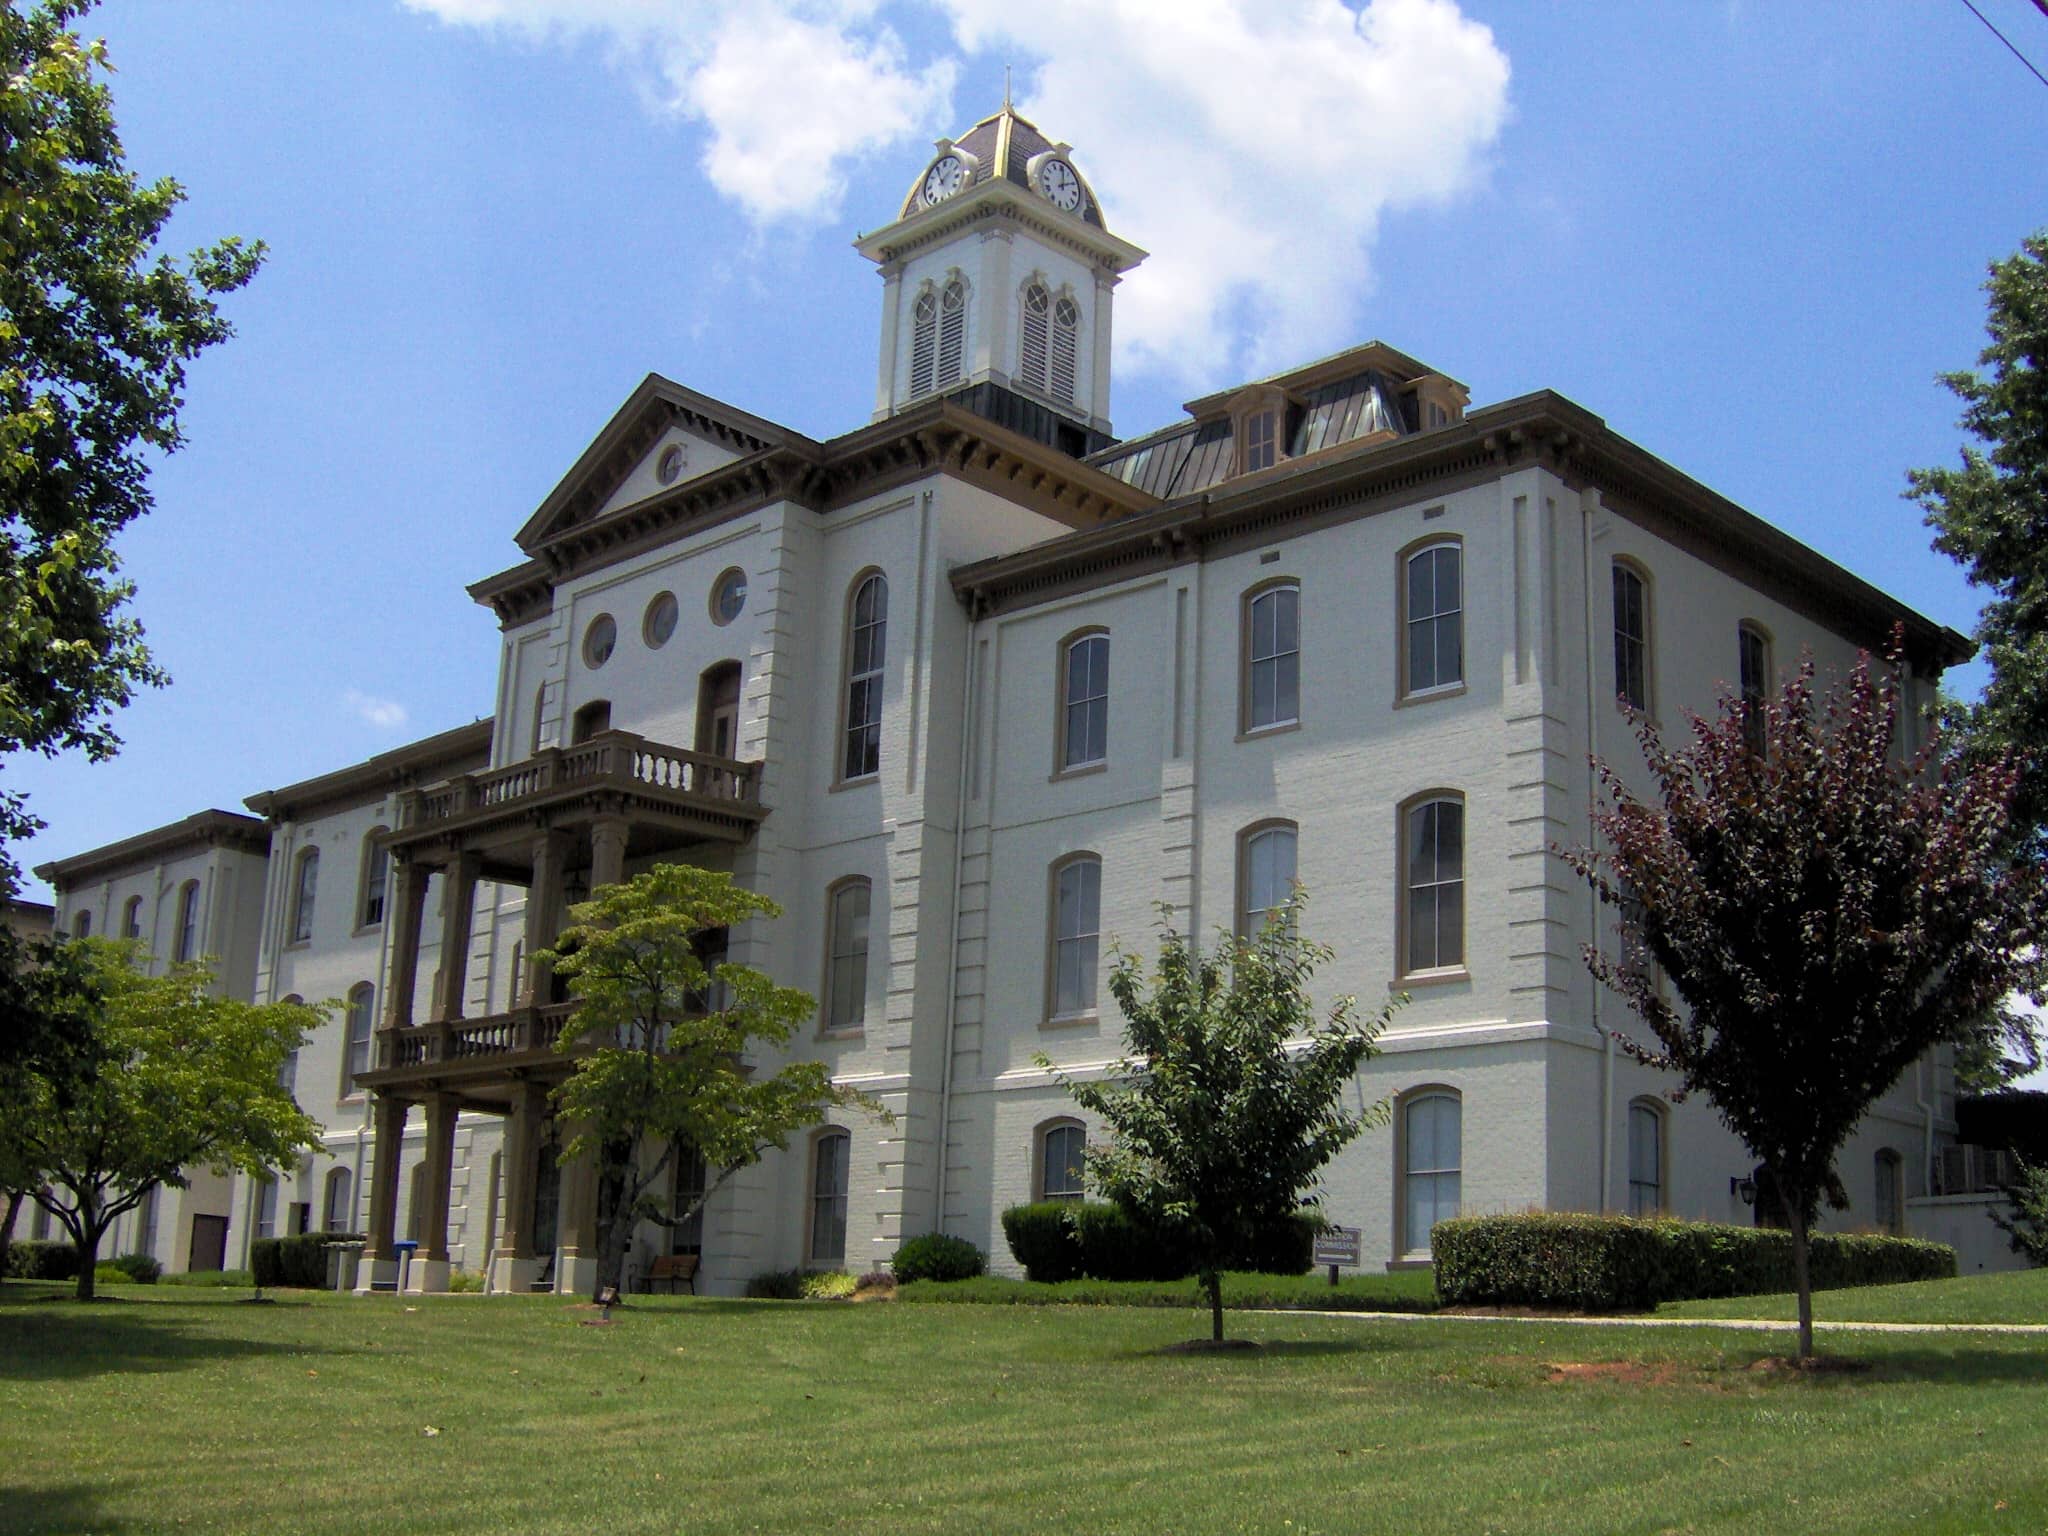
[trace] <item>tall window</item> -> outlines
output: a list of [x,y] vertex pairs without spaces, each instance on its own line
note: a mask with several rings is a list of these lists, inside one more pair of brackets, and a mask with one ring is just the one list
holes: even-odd
[[374,986],[368,982],[362,982],[350,991],[347,998],[345,1018],[347,1032],[342,1093],[346,1097],[357,1092],[354,1079],[357,1075],[370,1069],[374,1000]]
[[318,848],[307,848],[299,857],[293,907],[292,939],[295,943],[309,941],[312,935],[320,855]]
[[1751,751],[1760,755],[1765,751],[1767,695],[1772,672],[1768,639],[1758,626],[1744,622],[1738,628],[1738,667],[1740,698],[1744,712],[1744,734]]
[[854,878],[841,882],[831,890],[828,907],[828,945],[825,990],[826,1003],[825,1026],[826,1030],[851,1030],[863,1028],[866,1001],[871,889],[867,879]]
[[678,1255],[693,1255],[702,1253],[703,1215],[701,1209],[693,1210],[704,1197],[708,1180],[707,1166],[702,1156],[692,1147],[679,1148],[676,1158],[673,1200],[671,1214],[676,1223],[669,1228],[670,1253]]
[[1248,473],[1269,467],[1277,461],[1275,411],[1267,409],[1246,417],[1244,427],[1244,457],[1243,470]]
[[530,736],[530,755],[538,754],[541,748],[542,731],[546,686],[544,682],[536,688],[534,697]]
[[857,779],[878,773],[888,601],[887,580],[878,572],[866,576],[857,586],[849,610],[846,657],[845,717],[841,776],[844,781]]
[[931,392],[934,383],[937,343],[938,296],[928,285],[918,294],[914,303],[910,379],[910,394],[916,396]]
[[128,939],[138,939],[141,934],[140,916],[143,898],[136,896],[128,899],[124,906],[121,933],[121,937]]
[[263,1176],[258,1183],[255,1225],[255,1236],[260,1239],[277,1236],[276,1221],[278,1201],[278,1185],[274,1177]]
[[89,910],[81,909],[73,915],[73,931],[74,937],[81,938],[89,937],[91,933],[91,914]]
[[1053,916],[1050,967],[1052,981],[1051,1016],[1072,1017],[1094,1014],[1097,1004],[1096,990],[1099,944],[1100,861],[1092,854],[1075,855],[1056,866],[1053,877]]
[[1051,297],[1044,284],[1035,280],[1024,287],[1020,304],[1019,381],[1023,387],[1045,393],[1049,387]]
[[200,886],[198,881],[188,881],[180,889],[177,940],[173,958],[180,962],[190,961],[196,957]]
[[1074,403],[1078,370],[1078,338],[1079,306],[1071,297],[1063,295],[1054,303],[1050,376],[1050,393],[1057,402],[1070,405]]
[[326,1175],[323,1214],[323,1228],[329,1232],[345,1232],[349,1230],[353,1215],[352,1200],[352,1176],[348,1168],[336,1167]]
[[1063,770],[1106,762],[1109,677],[1109,635],[1098,632],[1075,638],[1065,645],[1061,675],[1062,708],[1060,765]]
[[1038,1199],[1081,1199],[1085,1193],[1083,1173],[1086,1131],[1078,1122],[1062,1121],[1043,1129],[1039,1145],[1040,1174]]
[[1411,973],[1458,966],[1464,961],[1463,804],[1455,798],[1431,798],[1404,810],[1402,823],[1406,971]]
[[1463,682],[1461,548],[1454,542],[1432,545],[1409,556],[1406,565],[1404,641],[1406,657],[1404,692],[1412,695]]
[[1414,1256],[1429,1254],[1431,1229],[1438,1222],[1458,1215],[1461,1192],[1461,1102],[1455,1092],[1433,1089],[1405,1100],[1401,1113],[1403,1165],[1403,1213],[1402,1252]]
[[143,1253],[154,1255],[159,1233],[159,1198],[161,1186],[154,1186],[146,1193],[137,1209],[137,1233],[135,1250]]
[[814,1143],[814,1167],[810,1251],[810,1261],[815,1265],[840,1265],[845,1259],[850,1179],[850,1135],[840,1130],[819,1136]]
[[1632,1216],[1654,1216],[1665,1208],[1663,1172],[1663,1116],[1654,1105],[1638,1100],[1630,1106],[1628,1125],[1629,1208]]
[[1254,594],[1246,604],[1244,730],[1248,732],[1297,721],[1299,714],[1299,588],[1291,583],[1273,586]]
[[1270,913],[1288,901],[1297,875],[1297,829],[1293,823],[1274,823],[1250,830],[1242,836],[1239,863],[1239,932],[1247,938],[1262,932]]
[[1650,708],[1649,672],[1650,616],[1646,584],[1640,574],[1628,566],[1617,562],[1612,568],[1615,688],[1621,700],[1634,709],[1646,711]]
[[1876,1223],[1883,1231],[1898,1234],[1904,1231],[1903,1163],[1898,1153],[1885,1148],[1876,1154],[1874,1167],[1875,1181],[1875,1199],[1874,1214]]
[[943,390],[958,382],[962,376],[967,315],[967,288],[963,279],[956,276],[947,281],[940,293],[936,365],[934,387]]
[[389,860],[389,855],[377,839],[389,829],[379,826],[371,830],[364,838],[361,877],[359,882],[360,896],[357,927],[368,927],[378,925],[384,920]]

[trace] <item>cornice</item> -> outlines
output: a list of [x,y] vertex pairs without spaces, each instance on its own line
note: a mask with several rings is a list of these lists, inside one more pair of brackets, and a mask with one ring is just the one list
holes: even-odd
[[854,248],[877,265],[900,261],[994,219],[1010,219],[1042,239],[1074,251],[1095,266],[1120,274],[1144,260],[1148,252],[1098,227],[1051,212],[1030,193],[999,175],[963,193],[858,239]]
[[385,752],[345,768],[291,785],[247,797],[243,804],[272,824],[304,820],[329,809],[374,802],[397,790],[487,767],[495,721],[487,718]]
[[162,861],[174,854],[215,847],[266,855],[269,847],[269,826],[258,818],[212,808],[156,829],[71,856],[37,865],[33,873],[61,892],[105,875]]

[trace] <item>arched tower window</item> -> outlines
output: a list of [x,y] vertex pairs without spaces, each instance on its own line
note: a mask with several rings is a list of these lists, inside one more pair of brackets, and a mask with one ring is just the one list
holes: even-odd
[[958,383],[962,377],[967,323],[967,286],[963,278],[950,277],[941,292],[939,305],[937,353],[934,388],[943,389]]
[[1078,333],[1080,308],[1070,296],[1063,295],[1054,303],[1051,341],[1050,392],[1055,400],[1070,405],[1074,404],[1078,364]]
[[1018,380],[1022,387],[1042,392],[1049,389],[1050,327],[1051,297],[1044,284],[1034,279],[1025,286],[1021,298]]
[[913,325],[909,393],[914,397],[930,392],[933,387],[936,358],[939,302],[936,292],[928,284],[917,296],[913,308]]

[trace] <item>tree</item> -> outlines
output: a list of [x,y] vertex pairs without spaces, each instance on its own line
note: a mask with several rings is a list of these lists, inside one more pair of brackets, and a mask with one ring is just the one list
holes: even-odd
[[[780,916],[776,902],[735,885],[729,875],[682,864],[661,864],[621,884],[602,887],[571,910],[572,923],[540,958],[568,981],[575,1006],[557,1048],[577,1056],[571,1075],[553,1094],[561,1115],[576,1131],[562,1150],[562,1161],[595,1156],[598,1167],[598,1264],[594,1295],[619,1286],[635,1226],[643,1220],[673,1227],[693,1217],[726,1181],[838,1106],[883,1113],[876,1101],[833,1083],[824,1063],[797,1060],[766,1076],[747,1058],[752,1048],[783,1046],[817,1007],[801,990],[779,986],[753,967],[703,961],[704,939],[748,918]],[[691,1209],[672,1213],[659,1198],[680,1158],[702,1156],[711,1176]]]
[[1299,1211],[1326,1163],[1368,1126],[1386,1122],[1385,1102],[1347,1113],[1340,1101],[1394,1009],[1361,1020],[1355,997],[1339,997],[1320,1020],[1308,989],[1314,972],[1333,952],[1300,936],[1297,924],[1305,901],[1298,889],[1255,937],[1222,936],[1208,953],[1165,921],[1156,969],[1147,977],[1137,957],[1119,950],[1108,986],[1124,1017],[1129,1052],[1106,1081],[1078,1081],[1054,1071],[1077,1102],[1104,1121],[1110,1140],[1086,1150],[1087,1179],[1134,1222],[1186,1233],[1211,1310],[1213,1343],[1224,1340],[1221,1271],[1258,1233]]
[[255,1175],[296,1160],[299,1151],[318,1147],[318,1126],[295,1103],[279,1077],[286,1058],[324,1018],[322,1009],[295,1003],[257,1005],[214,994],[212,974],[202,965],[179,965],[154,978],[137,969],[137,951],[127,942],[83,938],[58,945],[57,962],[39,976],[47,1007],[75,1036],[61,1063],[9,1074],[2,1161],[39,1178],[35,1199],[65,1227],[80,1255],[77,1297],[92,1299],[99,1242],[116,1218],[136,1208],[160,1183],[184,1188],[189,1168],[241,1169]]
[[[1635,1059],[1678,1074],[1685,1092],[1705,1095],[1762,1166],[1792,1235],[1802,1360],[1813,1353],[1808,1237],[1821,1199],[1846,1204],[1833,1161],[1853,1127],[1910,1064],[2015,988],[2036,986],[2040,884],[2034,869],[2002,857],[2016,771],[2003,761],[1972,767],[1930,745],[1909,763],[1895,751],[1899,693],[1893,670],[1875,676],[1867,655],[1821,699],[1815,699],[1811,658],[1762,711],[1761,752],[1752,748],[1756,708],[1728,698],[1713,721],[1691,716],[1689,744],[1668,750],[1652,722],[1638,718],[1636,733],[1660,803],[1639,802],[1617,771],[1595,760],[1606,803],[1592,818],[1601,848],[1565,852],[1567,860],[1619,914],[1620,954],[1585,947],[1592,972],[1624,998],[1655,1039],[1652,1045],[1617,1031],[1616,1040]],[[1674,1005],[1657,982],[1660,969],[1679,996]]]
[[28,1084],[38,1081],[61,1105],[69,1102],[88,1067],[95,1036],[80,1020],[99,1000],[82,953],[52,938],[30,939],[0,924],[0,1193],[7,1201],[0,1222],[0,1270],[12,1239],[21,1207],[44,1182],[43,1171],[32,1163],[18,1133],[27,1122]]
[[2010,1215],[1995,1209],[1990,1213],[1991,1221],[2008,1235],[2012,1252],[2022,1256],[2034,1267],[2048,1266],[2048,1166],[2030,1165],[2021,1159],[2016,1182],[2001,1189],[2013,1208]]
[[[133,588],[117,576],[115,533],[149,509],[149,455],[174,451],[183,440],[178,420],[186,363],[232,333],[213,300],[248,283],[262,261],[263,246],[230,238],[177,261],[156,251],[159,235],[184,193],[169,177],[143,186],[127,168],[102,73],[110,68],[103,43],[83,41],[71,28],[94,0],[0,2],[0,448],[0,753],[82,748],[96,760],[118,748],[109,717],[138,687],[163,682],[125,608]],[[38,827],[18,793],[0,793],[0,844]],[[0,849],[0,896],[12,888],[13,864]]]

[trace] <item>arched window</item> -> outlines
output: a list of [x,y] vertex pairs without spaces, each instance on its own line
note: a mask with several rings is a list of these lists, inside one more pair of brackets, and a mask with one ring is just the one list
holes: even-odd
[[1457,1092],[1442,1087],[1416,1091],[1402,1100],[1399,1117],[1402,1201],[1402,1228],[1399,1239],[1400,1251],[1407,1257],[1426,1257],[1430,1250],[1430,1233],[1436,1223],[1458,1215],[1461,1196],[1462,1103]]
[[1071,856],[1055,865],[1052,872],[1052,917],[1048,959],[1050,980],[1049,1016],[1058,1019],[1085,1017],[1096,1013],[1099,940],[1100,860],[1090,852]]
[[676,1223],[668,1228],[670,1254],[695,1255],[702,1253],[703,1213],[701,1209],[692,1210],[704,1199],[708,1178],[707,1164],[695,1148],[686,1146],[678,1149],[675,1158],[671,1214]]
[[871,888],[868,879],[853,876],[834,885],[829,893],[827,908],[827,949],[824,994],[826,1002],[824,1026],[827,1031],[858,1030],[864,1027],[867,981]]
[[146,1192],[137,1210],[136,1231],[136,1251],[154,1256],[159,1234],[159,1198],[161,1186],[154,1186]]
[[[299,1049],[295,1047],[286,1052],[280,1063],[278,1074],[279,1085],[288,1096],[295,1096],[296,1076],[299,1054]],[[294,992],[281,1000],[285,1005],[303,1006],[303,998]]]
[[347,1034],[341,1092],[345,1098],[356,1093],[355,1079],[357,1075],[370,1069],[375,988],[366,980],[353,988],[347,996],[345,1018]]
[[1084,1178],[1086,1131],[1079,1121],[1059,1119],[1041,1128],[1035,1150],[1039,1173],[1036,1199],[1081,1199],[1085,1193]]
[[1432,543],[1408,555],[1405,562],[1403,642],[1404,651],[1403,694],[1411,696],[1454,686],[1463,682],[1461,545],[1454,540]]
[[1059,763],[1062,771],[1106,762],[1110,643],[1108,633],[1099,630],[1070,638],[1063,647],[1059,682],[1061,699]]
[[79,909],[73,916],[72,925],[74,938],[88,938],[91,933],[91,912],[86,909]]
[[1617,561],[1612,568],[1612,588],[1615,692],[1622,702],[1637,710],[1648,712],[1651,698],[1650,671],[1651,615],[1648,588],[1644,575],[1630,565]]
[[809,1257],[814,1266],[837,1266],[845,1262],[850,1180],[850,1135],[842,1130],[831,1130],[817,1136],[813,1144],[812,1202]]
[[611,729],[611,707],[609,701],[600,699],[585,704],[575,711],[572,721],[572,745],[582,743]]
[[1019,382],[1022,387],[1044,393],[1049,389],[1051,297],[1045,285],[1035,279],[1025,285],[1021,296],[1019,343]]
[[1874,1161],[1875,1191],[1874,1214],[1876,1225],[1886,1232],[1900,1235],[1904,1232],[1904,1206],[1903,1161],[1897,1152],[1888,1148],[1878,1151]]
[[1653,1216],[1665,1209],[1664,1168],[1664,1115],[1659,1106],[1645,1098],[1631,1103],[1628,1120],[1629,1211],[1634,1216]]
[[138,939],[141,935],[140,915],[142,906],[142,898],[134,895],[124,904],[121,937],[128,939]]
[[1247,733],[1298,721],[1299,715],[1299,588],[1293,581],[1269,585],[1246,595],[1244,618],[1244,677],[1242,695],[1242,730]]
[[191,961],[196,957],[200,886],[197,880],[185,882],[180,891],[178,925],[174,959],[179,962]]
[[323,1228],[329,1232],[348,1232],[353,1218],[352,1193],[352,1175],[346,1167],[335,1167],[326,1175],[323,1208]]
[[945,389],[959,382],[962,376],[965,348],[968,290],[964,279],[956,275],[948,279],[940,293],[937,354],[934,388]]
[[1745,621],[1738,626],[1738,672],[1740,701],[1744,711],[1744,734],[1751,751],[1760,755],[1765,751],[1767,731],[1766,712],[1773,671],[1769,635],[1753,621]]
[[1263,931],[1270,914],[1290,900],[1297,875],[1298,829],[1292,821],[1259,823],[1240,834],[1239,861],[1238,933],[1245,938],[1255,937]]
[[320,853],[316,847],[305,849],[300,853],[296,867],[291,934],[293,943],[307,942],[311,938],[314,918]]
[[278,1201],[278,1184],[274,1177],[266,1175],[259,1177],[257,1189],[257,1204],[255,1220],[255,1237],[259,1239],[271,1238],[277,1235],[276,1224]]
[[932,286],[927,283],[914,300],[910,379],[909,392],[913,397],[929,393],[934,385],[936,359],[939,300]]
[[1432,794],[1402,809],[1400,829],[1403,904],[1402,908],[1404,972],[1410,974],[1462,966],[1464,962],[1464,807],[1461,799],[1451,794]]
[[1050,392],[1055,401],[1072,406],[1075,399],[1078,364],[1078,335],[1079,307],[1070,296],[1062,295],[1054,302],[1050,371]]
[[841,756],[841,781],[852,781],[878,773],[888,606],[888,586],[881,572],[871,572],[858,581],[848,607],[845,668],[843,749]]
[[363,839],[361,872],[359,882],[360,895],[356,927],[368,928],[382,923],[385,913],[389,855],[378,839],[389,830],[381,825],[372,829]]

